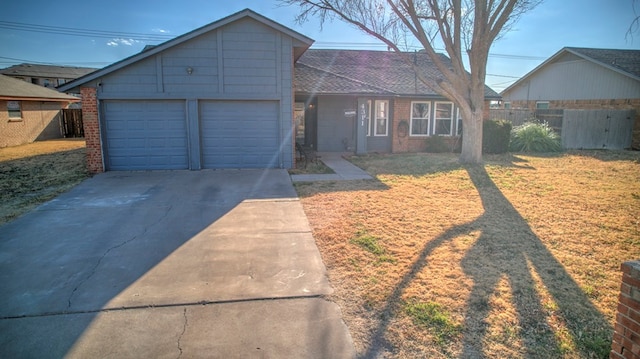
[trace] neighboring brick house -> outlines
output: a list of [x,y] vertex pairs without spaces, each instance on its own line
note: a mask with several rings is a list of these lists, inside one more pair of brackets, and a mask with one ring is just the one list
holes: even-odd
[[[460,144],[460,135],[462,131],[462,122],[458,105],[438,94],[421,82],[412,67],[406,63],[398,53],[386,51],[314,49],[308,49],[295,65],[295,86],[297,123],[304,123],[304,128],[296,129],[297,141],[321,151],[356,152],[415,152],[424,151],[430,138],[441,136],[453,147]],[[425,77],[437,78],[442,76],[425,52],[410,53]],[[489,102],[500,98],[498,94],[485,86],[485,118],[489,118]],[[440,53],[442,61],[448,64],[451,59]]]
[[533,111],[537,109],[619,109],[623,110],[634,109],[636,117],[633,132],[633,148],[640,149],[640,50],[597,49],[587,48],[565,47],[502,92],[503,107],[509,109],[527,109]]
[[70,81],[88,74],[96,70],[95,68],[65,66],[49,65],[22,63],[24,64],[15,65],[4,69],[0,69],[0,74],[8,76],[34,84],[53,89]]
[[59,120],[60,110],[67,107],[70,103],[79,102],[78,98],[2,75],[0,75],[0,147],[14,146],[35,141],[61,137]]

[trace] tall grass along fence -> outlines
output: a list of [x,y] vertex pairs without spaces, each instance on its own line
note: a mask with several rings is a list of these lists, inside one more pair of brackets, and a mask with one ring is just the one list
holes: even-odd
[[623,273],[615,328],[610,355],[610,359],[633,359],[640,358],[640,261],[630,261],[622,264],[621,269]]
[[549,109],[532,111],[519,109],[491,109],[490,113],[491,119],[503,119],[511,121],[514,127],[521,125],[526,122],[546,123],[561,137],[563,149],[626,149],[631,148],[633,139],[633,129],[635,118],[635,110],[595,110]]

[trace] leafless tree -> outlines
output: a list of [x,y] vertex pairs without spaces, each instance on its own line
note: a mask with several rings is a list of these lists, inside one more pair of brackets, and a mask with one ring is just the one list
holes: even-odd
[[626,33],[625,37],[628,41],[629,38],[633,39],[633,34],[636,32],[640,31],[640,15],[638,15],[638,13],[636,9],[636,5],[638,2],[637,0],[633,0],[632,3],[632,7],[633,13],[635,16],[633,20],[629,26]]
[[[480,163],[482,159],[482,126],[485,89],[486,65],[490,48],[493,42],[523,14],[537,5],[543,0],[280,0],[283,4],[300,6],[300,12],[296,19],[301,24],[311,17],[318,17],[322,24],[337,17],[385,43],[389,48],[399,53],[409,65],[415,66],[410,53],[401,51],[401,45],[405,40],[407,35],[416,40],[428,55],[442,75],[439,79],[423,76],[417,71],[422,82],[437,93],[456,103],[462,112],[463,124],[463,139],[460,160],[464,163]],[[442,60],[435,51],[436,46],[443,46],[448,56],[452,60],[450,64]],[[468,56],[469,72],[465,70],[464,55]]]

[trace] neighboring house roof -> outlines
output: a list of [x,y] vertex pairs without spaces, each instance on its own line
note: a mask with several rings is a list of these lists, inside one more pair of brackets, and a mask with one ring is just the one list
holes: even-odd
[[141,52],[85,76],[69,82],[58,87],[60,91],[67,92],[87,83],[118,70],[131,64],[155,55],[169,48],[176,46],[201,35],[218,29],[228,24],[244,18],[251,18],[263,24],[287,35],[294,39],[294,58],[298,59],[309,47],[315,41],[291,29],[269,19],[249,9],[246,9],[221,19],[165,42],[154,47],[146,46]]
[[603,49],[591,48],[564,47],[548,59],[501,92],[503,94],[508,92],[513,88],[517,86],[525,81],[539,70],[559,58],[566,53],[570,53],[590,62],[594,63],[631,78],[640,81],[640,50]]
[[24,81],[0,74],[0,99],[7,100],[22,100],[45,101],[62,101],[68,102],[80,101],[76,97],[64,94],[51,89],[29,83]]
[[[389,51],[353,50],[308,49],[302,56],[295,65],[295,88],[297,93],[322,94],[372,94],[406,96],[425,96],[442,97],[419,80],[411,66],[405,62],[398,53]],[[423,52],[409,53],[421,69],[424,76],[434,79],[443,77],[427,54]],[[485,85],[485,97],[490,98],[500,98],[498,94]],[[451,60],[443,54],[438,54],[446,65]]]
[[95,71],[95,68],[78,67],[47,65],[23,63],[24,64],[15,65],[4,69],[0,69],[0,73],[9,76],[21,76],[28,77],[72,79],[81,77]]

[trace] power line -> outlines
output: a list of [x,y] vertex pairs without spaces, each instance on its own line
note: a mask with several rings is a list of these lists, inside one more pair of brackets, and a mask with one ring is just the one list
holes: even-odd
[[[125,32],[101,30],[82,28],[75,28],[54,26],[5,21],[0,21],[0,28],[13,30],[62,35],[85,37],[108,38],[123,38],[141,41],[155,41],[162,42],[175,37],[171,35],[129,32]],[[315,43],[319,46],[348,47],[348,48],[359,47],[376,47],[387,48],[386,44],[373,42],[369,43],[361,42],[324,42],[320,41]],[[495,53],[489,53],[489,57],[517,60],[545,60],[545,57]],[[415,50],[421,49],[421,46],[406,46]],[[444,49],[435,49],[441,51]]]
[[12,30],[25,31],[31,32],[52,34],[87,37],[108,38],[124,38],[142,41],[164,41],[172,38],[173,36],[169,35],[127,32],[109,31],[88,29],[84,28],[74,28],[33,24],[14,22],[4,21],[0,21],[0,28]]

